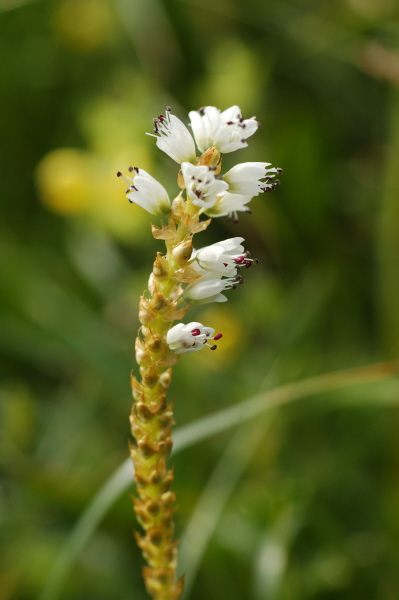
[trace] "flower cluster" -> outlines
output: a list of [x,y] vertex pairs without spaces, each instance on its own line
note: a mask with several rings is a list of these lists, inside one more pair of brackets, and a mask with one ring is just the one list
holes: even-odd
[[[222,112],[215,107],[208,106],[196,111],[191,111],[189,115],[192,134],[180,119],[171,113],[170,107],[166,107],[165,116],[161,115],[154,119],[154,133],[149,135],[155,136],[157,146],[180,165],[185,189],[193,204],[200,208],[200,212],[212,217],[227,216],[237,221],[237,212],[243,211],[250,212],[248,204],[252,198],[260,193],[273,190],[280,182],[275,176],[282,173],[281,169],[273,167],[268,162],[250,162],[237,164],[226,173],[220,174],[219,153],[229,153],[247,146],[247,138],[254,134],[260,125],[256,118],[244,119],[238,106],[233,106]],[[129,167],[134,176],[124,179],[128,186],[126,193],[130,202],[135,202],[153,214],[166,214],[171,208],[171,202],[166,189],[147,173],[141,169]],[[210,152],[212,164],[204,164],[203,157]],[[196,146],[202,155],[199,159],[196,155]],[[118,177],[123,175],[118,171]]]
[[[247,139],[256,132],[260,124],[254,117],[243,119],[239,106],[233,106],[223,111],[211,106],[207,106],[189,113],[191,132],[180,119],[171,113],[170,107],[166,107],[165,115],[161,115],[154,119],[154,137],[159,148],[180,165],[178,185],[186,193],[186,202],[192,206],[191,214],[213,217],[225,216],[238,222],[237,213],[241,211],[251,212],[247,205],[255,195],[273,190],[280,182],[275,176],[282,173],[281,169],[273,167],[267,162],[249,162],[237,164],[223,174],[221,154],[247,147]],[[190,252],[184,268],[177,270],[174,276],[176,280],[188,285],[179,287],[180,301],[185,300],[189,304],[202,304],[212,302],[225,302],[228,298],[222,293],[245,282],[238,272],[242,267],[248,267],[258,260],[252,260],[242,246],[243,238],[237,237],[216,243],[191,253],[192,244],[191,240],[192,234],[206,227],[205,221],[187,229],[189,234]],[[128,200],[139,205],[154,215],[169,215],[171,225],[156,232],[155,237],[167,240],[176,219],[177,205],[184,197],[180,194],[172,203],[165,188],[143,169],[130,167],[130,176],[126,177],[118,173],[128,186],[126,192]],[[214,330],[203,326],[199,323],[190,323],[186,325],[180,323],[168,330],[166,342],[176,355],[202,349],[212,337]]]

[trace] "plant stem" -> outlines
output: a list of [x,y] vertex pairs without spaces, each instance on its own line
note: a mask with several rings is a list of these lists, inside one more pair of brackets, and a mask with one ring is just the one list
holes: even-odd
[[140,368],[141,382],[132,375],[131,382],[134,399],[130,419],[131,431],[136,443],[131,445],[130,452],[135,469],[138,495],[134,500],[135,512],[145,534],[135,534],[148,566],[144,567],[143,571],[147,592],[156,600],[177,600],[183,591],[183,578],[176,580],[177,554],[173,518],[175,495],[170,489],[173,479],[173,471],[168,469],[167,462],[172,446],[173,406],[166,401],[166,395],[171,379],[171,366],[180,358],[171,352],[166,342],[166,335],[173,321],[183,317],[188,307],[178,309],[182,293],[182,289],[178,281],[178,273],[183,274],[192,253],[192,234],[206,227],[204,223],[199,224],[198,209],[180,196],[174,202],[171,216],[167,226],[161,229],[153,228],[154,237],[165,240],[167,249],[166,256],[157,255],[149,281],[149,297],[141,296],[139,317],[142,325],[136,340],[136,358]]

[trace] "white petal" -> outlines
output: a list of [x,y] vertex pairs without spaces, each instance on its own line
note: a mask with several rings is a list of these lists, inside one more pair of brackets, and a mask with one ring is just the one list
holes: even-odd
[[196,156],[195,146],[193,138],[191,134],[182,121],[172,114],[167,110],[165,116],[160,117],[154,121],[155,125],[155,134],[147,134],[157,138],[156,145],[178,163],[185,161],[194,161]]
[[152,214],[157,215],[162,215],[167,214],[170,210],[170,201],[166,190],[160,183],[143,169],[138,169],[138,172],[134,175],[132,179],[135,190],[131,191],[127,196],[130,201],[137,204]]
[[224,282],[221,280],[214,279],[204,281],[194,284],[190,284],[183,295],[189,300],[201,300],[217,294],[223,290],[224,290],[225,286]]
[[200,151],[203,152],[208,148],[209,135],[203,117],[196,111],[191,111],[189,114],[192,129],[195,139],[197,145]]
[[227,215],[232,212],[239,211],[246,211],[247,207],[246,204],[253,198],[250,196],[243,196],[236,194],[226,192],[218,202],[212,207],[204,211],[208,216],[212,217],[223,216]]

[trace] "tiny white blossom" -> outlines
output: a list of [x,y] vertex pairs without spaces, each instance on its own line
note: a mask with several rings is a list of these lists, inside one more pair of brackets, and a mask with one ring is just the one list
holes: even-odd
[[208,327],[204,327],[200,322],[192,322],[187,324],[180,323],[171,328],[167,333],[166,341],[170,349],[177,354],[183,354],[195,351],[201,350],[205,345],[209,346],[214,351],[218,346],[207,343],[210,340],[217,340],[221,338],[223,334],[218,334],[214,337],[214,329]]
[[166,190],[160,183],[143,169],[130,167],[129,170],[134,175],[131,177],[124,177],[121,172],[117,172],[117,176],[122,178],[128,186],[126,193],[129,202],[137,204],[152,214],[157,215],[164,215],[170,212],[171,203]]
[[196,152],[193,137],[187,128],[180,119],[171,113],[171,108],[166,106],[165,116],[161,115],[154,119],[154,134],[146,134],[157,138],[156,145],[163,151],[174,160],[180,164],[185,161],[195,161],[196,157]]
[[241,243],[245,240],[240,237],[235,237],[211,245],[195,251],[194,256],[201,268],[206,271],[220,276],[233,277],[237,274],[237,270],[241,267],[249,267],[253,263],[258,261],[249,258]]
[[253,196],[247,196],[231,193],[228,191],[221,196],[221,197],[213,207],[204,211],[207,216],[212,217],[228,216],[228,219],[234,218],[234,222],[238,222],[237,212],[244,211],[251,214],[251,210],[246,206],[251,200]]
[[[183,297],[189,304],[198,305],[214,302],[223,302],[227,301],[227,297],[223,294],[221,292],[231,288],[236,289],[237,285],[244,283],[244,279],[237,275],[222,280],[222,275],[214,272],[202,271],[205,273],[188,285],[184,292]],[[199,266],[196,270],[200,270]]]
[[218,197],[228,189],[228,184],[224,181],[215,178],[215,168],[206,166],[195,166],[188,162],[183,162],[181,166],[183,176],[188,196],[194,205],[204,208],[209,208],[215,205]]
[[193,132],[198,148],[203,152],[208,148],[213,146],[219,151],[223,153],[228,153],[247,146],[246,139],[255,133],[259,126],[258,121],[253,117],[249,119],[243,119],[239,106],[233,106],[222,112],[215,107],[207,106],[197,111],[191,111],[189,115]]
[[231,168],[228,172],[223,175],[223,180],[229,184],[229,192],[246,196],[256,196],[262,192],[272,190],[279,184],[278,180],[272,181],[276,174],[281,174],[283,170],[270,167],[271,163],[259,162],[248,162],[238,164]]

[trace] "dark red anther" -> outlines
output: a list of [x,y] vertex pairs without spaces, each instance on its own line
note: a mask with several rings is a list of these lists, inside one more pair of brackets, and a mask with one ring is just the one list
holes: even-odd
[[277,168],[276,170],[278,174],[282,174],[283,173],[283,169],[281,168]]
[[216,350],[217,349],[217,345],[213,345],[213,347],[212,345],[210,349],[212,350]]
[[132,166],[129,166],[128,170],[130,171],[128,172],[132,172],[134,170]]
[[239,256],[238,258],[234,259],[234,261],[236,264],[240,264],[244,262],[245,258],[244,256]]
[[221,337],[222,339],[222,334],[220,333],[218,334],[215,336],[214,335],[214,340],[216,341],[220,339]]
[[117,173],[117,177],[121,177],[122,175],[122,174],[119,170]]
[[197,336],[201,334],[201,333],[200,329],[196,328],[197,329],[193,329],[191,332],[193,336]]

